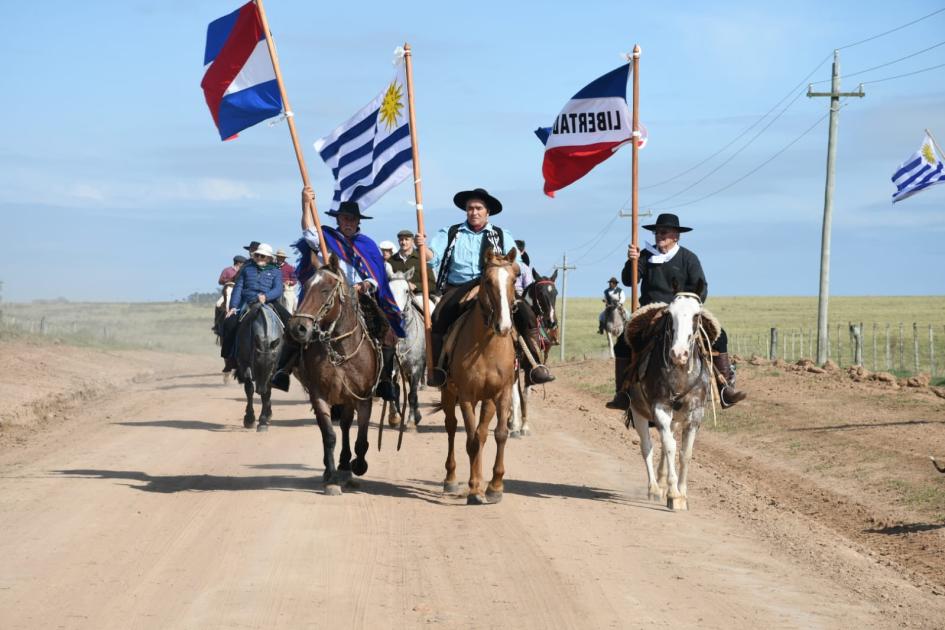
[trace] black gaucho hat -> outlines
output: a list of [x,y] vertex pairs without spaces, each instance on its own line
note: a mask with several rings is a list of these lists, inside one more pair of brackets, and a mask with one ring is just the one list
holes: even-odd
[[255,251],[259,246],[261,242],[255,241],[251,241],[250,245],[244,246],[243,245],[243,249],[244,249],[251,252]]
[[678,216],[670,213],[665,213],[658,215],[656,222],[653,224],[641,226],[645,229],[652,231],[658,228],[670,228],[678,230],[680,233],[692,231],[692,228],[688,227],[680,226]]
[[484,189],[480,188],[472,190],[457,192],[453,200],[455,205],[459,208],[465,211],[467,202],[472,199],[479,199],[484,203],[489,212],[490,217],[499,214],[502,210],[502,205],[499,200],[492,196]]
[[373,217],[361,214],[360,208],[357,202],[348,201],[344,201],[340,203],[338,210],[331,210],[326,213],[329,216],[336,217],[342,214],[346,214],[358,219],[372,219]]

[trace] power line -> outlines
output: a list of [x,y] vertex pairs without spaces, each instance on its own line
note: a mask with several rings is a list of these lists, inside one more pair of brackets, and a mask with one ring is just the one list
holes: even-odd
[[838,46],[838,51],[860,45],[898,31],[912,25],[934,16],[945,11],[945,7],[944,7],[924,16],[912,21],[889,30],[859,41],[839,47]]
[[723,152],[734,144],[762,122],[798,89],[807,83],[808,79],[816,73],[832,55],[827,55],[800,81],[793,87],[776,103],[762,116],[721,148],[693,166],[666,179],[656,183],[641,187],[640,190],[645,190],[657,187],[676,180],[680,177],[689,173],[708,162]]
[[569,249],[570,252],[579,251],[584,248],[595,244],[604,236],[609,228],[620,216],[618,211],[608,223],[604,225],[602,229],[592,238],[578,246]]
[[674,207],[682,207],[694,204],[709,198],[727,190],[749,177],[777,158],[800,140],[827,118],[829,112],[817,119],[812,125],[766,160],[742,176],[731,182],[725,186],[703,196],[680,204],[674,204]]
[[877,83],[891,80],[915,75],[945,67],[945,63],[944,63],[911,72],[869,81],[863,82],[863,85]]
[[[844,78],[855,76],[876,70],[911,58],[939,47],[945,45],[945,41],[942,41],[931,46],[905,56],[882,64],[847,74],[844,75]],[[828,83],[832,80],[828,79],[814,82],[812,84]]]
[[668,201],[690,190],[710,177],[728,164],[736,157],[747,148],[782,116],[805,92],[799,92],[785,107],[748,141],[724,161],[708,173],[685,188],[670,196],[648,205],[653,206],[659,206]]

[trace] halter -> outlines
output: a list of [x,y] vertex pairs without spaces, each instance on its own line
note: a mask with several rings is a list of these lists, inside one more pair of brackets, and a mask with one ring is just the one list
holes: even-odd
[[336,297],[340,305],[344,305],[345,299],[344,288],[345,284],[342,278],[333,272],[322,269],[318,272],[332,278],[336,281],[327,298],[314,316],[303,312],[298,312],[293,316],[313,320],[313,331],[317,337],[317,342],[324,344],[330,363],[336,367],[341,365],[357,354],[367,335],[363,329],[361,338],[354,350],[350,353],[343,355],[332,346],[332,342],[338,342],[350,336],[360,327],[365,327],[361,315],[357,314],[357,322],[352,329],[333,337],[334,329],[338,322],[338,316],[329,323],[327,328],[322,328],[323,319],[334,309]]
[[[484,291],[481,281],[477,298],[477,302],[479,303],[486,326],[498,332],[495,326],[495,322],[497,309],[488,291]],[[501,264],[493,264],[487,266],[501,267],[510,266]],[[510,317],[514,309],[514,300],[513,304],[509,305],[510,313]],[[488,310],[486,306],[488,304]]]
[[[557,327],[557,321],[545,321],[546,312],[537,296],[537,287],[541,285],[552,285],[556,284],[551,279],[544,278],[531,283],[525,290],[525,302],[534,309],[540,320],[540,323],[544,324],[548,329],[553,330]],[[531,296],[532,291],[536,293],[535,297]]]

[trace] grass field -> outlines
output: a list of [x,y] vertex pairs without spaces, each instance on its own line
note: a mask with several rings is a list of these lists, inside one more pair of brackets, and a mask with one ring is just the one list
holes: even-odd
[[[902,372],[912,372],[914,367],[913,322],[918,325],[920,371],[929,372],[929,326],[933,326],[936,375],[945,372],[945,296],[921,297],[835,297],[830,300],[829,319],[830,358],[837,362],[837,326],[841,325],[839,364],[849,366],[852,362],[849,323],[862,323],[864,330],[864,365],[873,369],[873,325],[876,324],[877,369],[885,369],[885,335],[887,323],[889,328],[892,369],[899,372],[898,342],[899,324],[903,324],[903,359]],[[752,353],[767,355],[767,342],[772,326],[779,329],[779,356],[791,359],[810,357],[811,344],[816,352],[817,297],[712,297],[706,305],[721,322],[728,334],[730,351],[748,355]],[[568,300],[565,359],[607,356],[606,337],[597,335],[598,316],[604,305],[597,298],[573,298]],[[559,348],[554,348],[552,356],[559,361]],[[787,344],[786,356],[783,349],[785,339]]]
[[[178,303],[44,303],[24,304],[6,303],[1,305],[3,317],[0,335],[26,335],[60,340],[65,343],[106,347],[144,347],[165,350],[202,353],[215,351],[212,323],[212,307]],[[831,358],[837,362],[837,325],[841,326],[839,363],[844,366],[852,363],[848,324],[855,321],[864,323],[864,364],[873,369],[873,324],[877,325],[877,368],[885,369],[885,330],[889,324],[892,369],[903,374],[914,370],[912,324],[918,323],[920,372],[929,372],[929,325],[933,327],[935,345],[936,375],[945,374],[945,296],[929,297],[836,297],[830,301],[830,324]],[[780,334],[779,355],[791,359],[811,356],[811,331],[815,335],[817,300],[813,297],[721,297],[709,299],[708,307],[721,321],[729,334],[731,352],[766,355],[770,328],[777,327]],[[568,300],[565,359],[607,356],[606,338],[597,334],[597,317],[603,305],[597,298],[573,298]],[[900,322],[903,326],[903,364],[900,372],[898,350]],[[559,348],[552,350],[553,361],[559,361]]]

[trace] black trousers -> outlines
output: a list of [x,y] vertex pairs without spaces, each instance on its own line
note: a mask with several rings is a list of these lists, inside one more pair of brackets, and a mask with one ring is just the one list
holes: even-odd
[[[239,324],[239,318],[240,312],[238,309],[235,314],[224,319],[222,324],[221,339],[221,357],[225,358],[230,357],[235,355],[235,345]],[[288,325],[288,321],[291,316],[287,310],[279,301],[274,302],[268,302],[280,319],[285,327]]]

